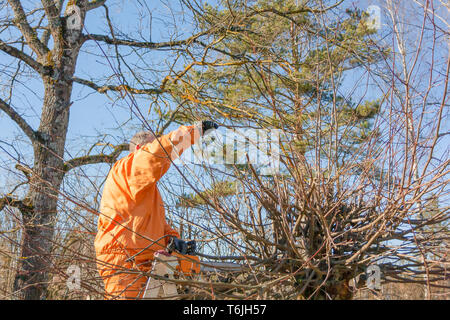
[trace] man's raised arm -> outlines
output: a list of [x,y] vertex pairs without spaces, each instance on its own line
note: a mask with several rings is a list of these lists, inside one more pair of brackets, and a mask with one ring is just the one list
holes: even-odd
[[128,165],[127,171],[129,186],[132,196],[135,198],[138,193],[148,187],[156,183],[168,170],[172,161],[179,157],[183,152],[196,142],[202,133],[200,129],[193,125],[191,126],[182,126],[166,135],[156,139],[150,143],[143,145],[140,149],[135,151],[133,156]]

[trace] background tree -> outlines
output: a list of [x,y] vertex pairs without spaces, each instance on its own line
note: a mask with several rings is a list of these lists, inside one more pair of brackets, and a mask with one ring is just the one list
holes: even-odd
[[[338,1],[247,2],[237,1],[209,7],[190,2],[185,3],[196,13],[201,27],[208,28],[211,23],[220,23],[230,30],[227,37],[217,38],[209,49],[211,54],[189,65],[179,95],[194,103],[178,113],[179,118],[213,117],[229,128],[280,129],[282,133],[281,152],[281,173],[266,177],[252,164],[223,167],[210,165],[212,186],[205,186],[201,194],[185,194],[179,201],[188,211],[184,216],[196,215],[195,224],[220,233],[219,237],[210,237],[203,249],[227,256],[241,256],[237,261],[249,267],[248,277],[235,279],[238,284],[251,284],[251,290],[231,288],[224,295],[283,298],[349,299],[354,295],[350,280],[364,273],[371,264],[379,264],[385,281],[424,283],[424,274],[428,288],[442,286],[448,261],[442,254],[431,271],[425,252],[425,243],[417,237],[425,225],[435,225],[441,232],[426,236],[438,242],[448,238],[448,229],[441,226],[440,222],[448,223],[448,207],[440,204],[430,216],[420,215],[427,197],[448,199],[448,152],[444,152],[445,130],[440,129],[447,108],[448,48],[432,46],[432,56],[440,59],[440,65],[432,64],[430,68],[414,68],[427,60],[425,43],[436,43],[440,27],[435,21],[438,4],[427,1],[412,6],[423,18],[406,33],[405,22],[393,18],[387,29],[376,32],[368,15]],[[415,35],[422,35],[412,46],[402,45],[398,36]],[[390,12],[392,4],[387,2],[382,12]],[[217,149],[222,149],[223,140],[218,137]],[[423,77],[430,77],[430,83],[423,85]],[[395,14],[406,12],[396,7]],[[435,80],[433,72],[442,75]],[[435,110],[424,107],[435,104]],[[394,39],[393,43],[379,39]],[[439,89],[431,89],[433,82]],[[437,99],[431,98],[431,90]]]
[[[205,119],[216,120],[222,127],[216,134],[206,137],[192,151],[207,152],[194,163],[188,152],[160,182],[169,217],[185,239],[197,239],[202,259],[239,263],[237,270],[195,279],[183,277],[173,280],[184,288],[184,298],[350,299],[364,280],[351,286],[354,278],[362,279],[369,265],[380,265],[384,282],[421,285],[431,297],[433,287],[448,292],[448,176],[448,136],[445,125],[448,114],[448,81],[449,65],[447,21],[448,8],[439,1],[416,1],[407,5],[415,22],[399,19],[404,9],[389,1],[380,4],[384,27],[376,29],[370,16],[346,1],[225,1],[211,2],[183,1],[159,17],[147,3],[136,2],[136,28],[128,27],[129,15],[116,15],[120,5],[107,1],[45,1],[28,4],[10,0],[1,7],[0,49],[3,53],[1,109],[23,132],[29,141],[15,141],[11,136],[0,144],[6,159],[1,165],[9,188],[0,201],[2,253],[8,275],[15,275],[13,291],[6,284],[3,295],[25,298],[101,298],[101,282],[96,272],[92,244],[101,189],[108,167],[98,163],[113,163],[125,148],[130,129],[164,132],[174,125]],[[221,136],[226,129],[280,131],[280,170],[272,173],[259,163],[254,163],[248,146],[255,142],[241,139],[229,148]],[[98,128],[94,138],[76,136],[74,146],[67,139],[70,110],[89,103],[92,91],[108,98],[112,122]],[[65,283],[70,265],[83,266],[81,290],[69,292]],[[162,19],[160,42],[152,41],[153,20]],[[186,20],[190,34],[183,34],[178,24]],[[28,107],[41,98],[42,110]],[[221,165],[223,156],[234,160]],[[31,146],[33,156],[22,150]],[[89,141],[80,148],[80,140]]]

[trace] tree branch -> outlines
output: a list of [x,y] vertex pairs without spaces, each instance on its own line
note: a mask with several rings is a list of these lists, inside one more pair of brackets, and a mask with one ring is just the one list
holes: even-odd
[[104,42],[108,44],[117,45],[122,45],[134,47],[154,49],[168,48],[185,45],[195,42],[197,38],[198,38],[204,35],[210,34],[213,30],[205,30],[188,38],[184,40],[173,41],[163,42],[143,42],[132,40],[119,39],[115,38],[111,38],[105,35],[89,34],[84,36],[84,41],[91,40]]
[[0,199],[0,211],[2,211],[5,206],[9,206],[17,208],[22,212],[29,212],[33,211],[33,206],[28,198],[22,199],[24,200],[19,200],[14,198],[9,195],[6,195],[1,198]]
[[[41,37],[41,41],[46,47],[48,44],[48,40],[49,42],[51,32],[50,28],[46,28],[43,33]],[[62,8],[64,0],[58,0],[58,3],[57,1],[56,5],[58,11],[58,14],[61,15]],[[55,1],[56,3],[56,0]]]
[[117,159],[121,152],[128,150],[129,144],[124,143],[114,147],[114,151],[109,155],[103,154],[93,155],[89,155],[72,159],[65,162],[63,170],[66,172],[77,167],[90,164],[105,163],[114,163]]
[[11,106],[1,99],[0,100],[0,109],[4,111],[23,131],[30,139],[32,142],[39,141],[39,137],[38,133],[34,130],[32,128]]
[[53,72],[53,69],[49,66],[45,66],[41,64],[35,60],[30,56],[16,48],[7,44],[0,40],[0,50],[15,58],[19,59],[24,62],[37,72],[42,76],[51,76]]
[[31,49],[40,57],[45,56],[50,50],[39,40],[35,31],[29,24],[27,20],[26,15],[21,4],[19,0],[8,0],[9,3],[14,13],[14,18],[13,22],[19,29],[26,40]]
[[92,10],[97,8],[103,5],[107,1],[105,0],[95,0],[93,1],[88,3],[86,9],[86,11]]
[[47,19],[49,23],[50,30],[53,37],[53,39],[55,43],[55,47],[59,47],[60,45],[60,40],[62,33],[62,27],[60,17],[60,8],[59,10],[56,4],[53,0],[41,0],[44,9],[46,14]]
[[33,173],[32,169],[27,166],[23,165],[19,163],[18,162],[15,166],[15,168],[19,170],[24,174],[28,181],[31,179],[31,176]]
[[193,40],[189,40],[191,39],[184,40],[164,42],[158,42],[160,43],[152,42],[141,42],[132,40],[118,39],[117,38],[113,39],[105,35],[90,34],[86,36],[86,40],[92,40],[106,42],[104,43],[115,45],[122,45],[142,48],[157,49],[164,48],[168,48],[178,46],[180,46],[188,43]]
[[72,80],[77,83],[87,86],[99,92],[100,93],[105,93],[108,91],[120,91],[118,92],[126,91],[135,94],[160,94],[164,92],[164,91],[156,88],[146,89],[142,89],[132,88],[127,85],[117,85],[119,86],[112,85],[108,85],[100,86],[91,81],[83,79],[77,77],[73,77]]

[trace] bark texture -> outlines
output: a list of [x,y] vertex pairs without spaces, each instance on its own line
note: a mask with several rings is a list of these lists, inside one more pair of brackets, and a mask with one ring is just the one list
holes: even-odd
[[[42,75],[45,90],[40,124],[37,133],[38,139],[33,142],[34,154],[34,163],[29,192],[27,197],[31,202],[32,210],[22,211],[23,220],[21,257],[17,274],[14,283],[14,290],[18,299],[25,299],[30,300],[45,299],[49,273],[52,269],[52,241],[54,233],[57,213],[58,193],[64,177],[64,150],[69,121],[69,114],[73,80],[79,50],[82,44],[81,24],[78,29],[67,29],[67,19],[71,18],[71,12],[68,6],[65,17],[60,16],[54,17],[50,23],[54,40],[54,48],[45,55],[41,56],[40,63],[53,67],[52,75]],[[84,22],[86,1],[76,1],[81,11],[77,18]],[[54,13],[51,9],[46,8],[49,12]]]

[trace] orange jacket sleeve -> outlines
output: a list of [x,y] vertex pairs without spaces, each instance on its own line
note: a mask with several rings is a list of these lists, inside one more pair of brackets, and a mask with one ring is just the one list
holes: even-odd
[[184,151],[194,144],[199,137],[199,130],[194,126],[181,126],[181,127],[158,139],[156,139],[152,142],[145,145],[141,148],[135,151],[134,157],[128,173],[128,185],[132,197],[136,199],[139,193],[152,186],[166,173],[170,166],[171,162],[181,155]]

